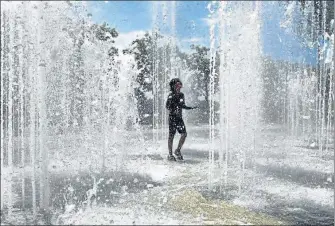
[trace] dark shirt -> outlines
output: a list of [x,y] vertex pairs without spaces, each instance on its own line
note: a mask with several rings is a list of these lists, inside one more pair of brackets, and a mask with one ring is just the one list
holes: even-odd
[[191,107],[189,107],[185,105],[185,98],[183,93],[173,93],[171,92],[168,97],[166,104],[166,108],[169,110],[169,116],[178,117],[182,118],[182,109],[194,109]]

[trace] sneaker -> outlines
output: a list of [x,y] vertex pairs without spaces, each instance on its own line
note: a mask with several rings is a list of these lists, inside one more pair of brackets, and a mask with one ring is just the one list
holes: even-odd
[[176,161],[176,158],[171,154],[169,154],[168,157],[167,157],[169,161]]
[[180,150],[175,150],[174,154],[176,155],[178,160],[183,160],[183,156],[181,154]]

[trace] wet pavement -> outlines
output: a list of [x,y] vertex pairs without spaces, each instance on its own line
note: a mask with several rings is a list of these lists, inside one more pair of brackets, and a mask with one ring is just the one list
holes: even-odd
[[[52,212],[65,212],[68,205],[73,206],[75,211],[88,205],[116,205],[121,201],[123,196],[134,193],[138,193],[153,187],[161,186],[161,182],[155,182],[148,176],[135,173],[113,171],[111,172],[104,172],[99,174],[90,172],[80,172],[76,175],[54,174],[50,174],[50,197],[51,213],[39,213],[40,219],[44,224],[50,224]],[[20,178],[13,178],[13,191],[18,198],[16,200],[13,205],[16,214],[32,214],[32,183],[31,178],[25,178],[24,182],[25,186],[25,197],[23,203],[22,192],[22,183]],[[40,185],[38,180],[36,180],[36,203],[40,203]],[[28,220],[32,220],[31,217],[26,218],[27,222],[10,222],[13,224],[31,224],[36,222]],[[2,222],[6,222],[9,223],[6,218],[6,210],[1,214]]]
[[[51,213],[40,213],[38,223],[43,224],[50,224],[52,216],[56,213],[67,211],[68,206],[72,206],[74,212],[91,205],[117,206],[123,201],[123,197],[133,194],[141,193],[151,188],[160,187],[168,188],[170,181],[154,181],[147,173],[134,173],[123,171],[107,171],[98,173],[94,173],[89,171],[82,171],[75,174],[58,173],[50,175],[50,185],[51,191],[50,195],[51,209]],[[264,200],[265,206],[258,208],[249,208],[253,211],[267,214],[293,224],[310,224],[327,225],[334,224],[334,206],[321,205],[308,199],[308,197],[304,200],[291,200],[263,190],[252,190],[248,181],[242,191],[243,195],[253,194],[253,198],[260,200]],[[274,164],[260,164],[254,161],[246,163],[246,170],[251,171],[255,174],[258,180],[266,180],[269,178],[313,189],[319,188],[330,189],[334,189],[334,173],[327,173],[303,168],[286,166]],[[161,153],[155,154],[127,154],[127,160],[134,161],[146,159],[150,160],[152,165],[168,164],[169,167],[178,166],[182,166],[190,172],[196,169],[203,168],[208,164],[209,153],[205,150],[190,148],[185,145],[183,152],[185,161],[171,164],[167,163]],[[19,223],[29,224],[37,222],[32,220],[31,216],[32,202],[32,191],[31,180],[28,176],[24,181],[25,187],[25,198],[24,207],[22,201],[21,178],[13,178],[13,188],[17,198],[14,204],[15,214],[19,215],[25,212],[25,218],[17,217],[17,222],[11,222],[12,224]],[[240,196],[238,185],[232,183],[225,187],[223,193],[219,185],[214,185],[213,189],[209,190],[207,185],[194,185],[193,187],[205,197],[214,200],[224,200],[228,202],[232,202]],[[273,153],[269,152],[264,154],[279,161],[288,157],[284,154]],[[6,208],[1,214],[1,221],[9,223],[6,217]],[[36,183],[36,192],[37,204],[39,201],[39,191],[40,187],[38,181]],[[206,172],[200,172],[198,176],[203,178],[203,180],[207,180],[207,176]],[[188,183],[180,177],[180,185]],[[215,158],[217,161],[218,157],[216,152]]]

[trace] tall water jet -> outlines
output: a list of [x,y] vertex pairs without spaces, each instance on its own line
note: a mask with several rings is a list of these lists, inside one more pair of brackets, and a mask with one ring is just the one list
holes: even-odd
[[[28,206],[32,206],[33,219],[36,219],[40,213],[50,208],[51,194],[50,182],[53,174],[63,170],[77,171],[82,170],[98,173],[107,168],[112,169],[112,162],[105,161],[112,155],[116,155],[114,166],[118,171],[124,165],[127,142],[139,142],[144,145],[143,138],[138,123],[138,112],[132,108],[136,105],[133,88],[136,75],[138,71],[134,69],[135,61],[121,56],[117,58],[113,40],[117,35],[116,31],[105,24],[99,25],[92,23],[84,5],[80,3],[56,2],[1,2],[1,140],[2,195],[1,204],[1,213],[6,212],[6,218],[10,223],[13,207],[20,201],[21,210]],[[18,180],[20,184],[21,201],[13,187],[17,187]],[[136,138],[132,139],[133,134]]]
[[332,123],[334,107],[332,103],[333,98],[332,89],[333,80],[332,78],[333,68],[331,65],[332,60],[333,40],[334,38],[331,19],[327,13],[327,8],[329,8],[329,2],[323,1],[317,2],[307,2],[302,8],[296,6],[300,3],[292,2],[287,6],[283,24],[290,24],[285,27],[289,32],[298,30],[300,36],[304,47],[310,49],[314,48],[317,52],[308,54],[315,55],[315,62],[307,62],[307,58],[306,53],[302,53],[295,65],[292,63],[286,71],[287,75],[287,90],[289,94],[286,100],[289,106],[286,117],[289,129],[292,135],[298,138],[302,136],[312,148],[318,147],[320,155],[323,155],[323,150],[328,150],[331,139],[329,135],[333,129]]
[[[219,134],[221,151],[219,151],[219,163],[221,168],[225,168],[224,172],[221,173],[220,178],[220,188],[222,188],[223,184],[227,187],[228,167],[228,157],[227,159],[229,149],[228,142],[225,142],[225,137],[229,137],[229,133],[228,124],[229,119],[227,114],[228,110],[227,105],[229,97],[228,88],[228,78],[227,80],[229,74],[225,72],[225,58],[220,58],[219,73],[220,77],[219,82],[219,89],[220,95],[219,99],[220,105],[219,119],[220,117],[219,125],[220,129],[219,130]],[[220,18],[219,29],[220,44],[219,45],[219,53],[224,53],[225,49],[224,50],[225,25],[223,21],[224,18]],[[225,6],[226,6],[225,2],[221,2],[219,8],[219,16],[223,17],[224,15]],[[224,117],[227,115],[226,119]]]
[[[243,186],[245,163],[247,159],[251,159],[253,151],[255,147],[255,135],[259,129],[260,119],[260,103],[262,90],[261,75],[262,68],[261,63],[260,22],[260,13],[259,2],[221,2],[218,19],[220,23],[220,70],[219,78],[220,82],[220,136],[221,140],[219,153],[221,151],[220,165],[226,165],[222,170],[222,175],[227,175],[228,168],[228,163],[231,161],[237,162],[237,168],[240,172],[240,177],[238,182],[240,191]],[[223,156],[225,156],[225,164],[223,164]],[[240,23],[244,25],[241,29]],[[240,18],[236,21],[234,18]]]
[[153,114],[152,118],[153,138],[153,143],[156,143],[158,140],[158,134],[157,130],[158,126],[158,89],[158,77],[157,79],[158,73],[158,63],[157,58],[156,58],[158,53],[157,49],[158,35],[158,29],[159,25],[158,24],[159,6],[157,2],[153,2],[152,6],[153,10],[152,25],[153,29],[152,34],[152,40],[153,38],[152,45],[152,51],[151,55],[153,64],[152,73],[152,79],[153,99]]
[[213,169],[215,162],[214,163],[215,157],[214,141],[215,137],[215,110],[214,106],[215,100],[215,87],[214,83],[215,77],[215,67],[216,47],[215,32],[216,28],[215,13],[214,15],[215,10],[211,8],[216,6],[215,5],[214,3],[209,3],[208,8],[210,12],[209,18],[210,24],[210,31],[209,29],[210,35],[210,66],[209,85],[208,83],[209,89],[209,144],[209,180],[209,188],[210,190],[213,184],[213,174]]
[[[1,104],[0,105],[1,112],[0,113],[1,117],[0,122],[0,133],[1,138],[0,143],[1,157],[0,161],[1,167],[1,172],[5,171],[4,170],[4,153],[5,149],[4,134],[5,130],[4,121],[4,108],[5,106],[1,103],[4,103],[5,100],[4,95],[4,90],[5,86],[4,85],[4,80],[2,75],[1,78],[0,85],[1,85],[0,89],[1,94],[0,99]],[[3,63],[4,59],[3,60],[4,53],[4,47],[3,43],[4,43],[2,40],[1,45],[1,60]],[[3,209],[3,204],[4,192],[1,192],[1,209]],[[0,26],[1,32],[1,34],[4,34],[4,28],[3,23],[1,23],[1,28]],[[1,10],[1,22],[5,22],[4,21],[5,17]],[[4,191],[3,187],[3,183],[1,183],[1,190]],[[5,68],[2,65],[1,64],[1,69]]]
[[153,19],[153,28],[152,33],[153,41],[152,52],[153,68],[152,72],[153,86],[153,141],[155,144],[160,140],[166,140],[167,136],[167,128],[168,116],[165,108],[165,104],[168,94],[168,84],[170,79],[180,76],[181,67],[177,57],[176,24],[176,4],[175,0],[170,2],[152,2]]

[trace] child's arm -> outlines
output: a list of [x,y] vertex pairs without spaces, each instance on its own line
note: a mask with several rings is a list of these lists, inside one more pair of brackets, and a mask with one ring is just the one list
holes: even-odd
[[188,109],[186,110],[190,109],[194,109],[194,107],[190,107],[186,106],[185,101],[184,93],[183,95],[182,93],[179,104],[183,109]]
[[173,102],[173,97],[170,93],[166,102],[166,108],[169,110],[171,110],[172,100]]

